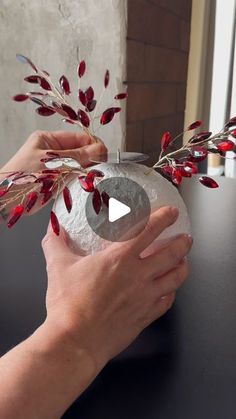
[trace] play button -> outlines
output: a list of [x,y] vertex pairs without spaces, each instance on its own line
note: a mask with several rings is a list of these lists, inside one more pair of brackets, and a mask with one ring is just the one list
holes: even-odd
[[85,207],[87,221],[94,232],[102,238],[106,240],[115,242],[128,240],[139,234],[145,227],[148,221],[151,212],[150,201],[144,189],[137,183],[130,179],[123,177],[111,177],[103,180],[98,183],[96,187],[96,194],[89,192]]
[[108,213],[108,218],[110,222],[113,222],[121,218],[130,213],[131,209],[130,207],[126,205],[114,198],[110,198],[109,200]]

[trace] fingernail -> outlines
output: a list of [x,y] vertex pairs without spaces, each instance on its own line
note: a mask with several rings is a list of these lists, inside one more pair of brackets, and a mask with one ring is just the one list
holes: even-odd
[[187,240],[190,245],[192,245],[193,241],[193,239],[191,235],[186,235],[188,234],[184,235],[184,236]]
[[171,212],[174,218],[177,218],[179,213],[179,212],[178,208],[174,207],[171,207]]

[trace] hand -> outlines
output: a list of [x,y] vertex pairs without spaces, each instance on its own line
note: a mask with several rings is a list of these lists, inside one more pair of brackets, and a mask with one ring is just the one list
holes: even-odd
[[171,306],[174,300],[176,291],[188,276],[188,266],[185,257],[191,247],[192,239],[185,235],[178,237],[157,252],[143,259],[139,256],[142,252],[161,232],[175,221],[177,217],[177,210],[169,207],[163,207],[151,215],[149,223],[141,234],[135,238],[126,242],[113,244],[105,250],[91,256],[81,257],[72,252],[67,243],[65,233],[62,229],[59,238],[49,229],[42,243],[47,264],[48,280],[48,288],[46,301],[47,313],[47,323],[53,332],[64,330],[75,347],[83,348],[93,359],[99,370],[112,358],[128,346],[146,326],[164,314]]
[[5,166],[1,170],[1,172],[26,171],[27,172],[36,172],[44,168],[44,164],[40,160],[45,157],[46,152],[50,151],[58,154],[62,157],[71,157],[77,160],[81,165],[85,167],[92,163],[90,163],[89,159],[98,154],[106,154],[107,151],[105,146],[98,138],[96,143],[85,133],[58,131],[53,132],[43,131],[37,131],[32,133],[25,143]]
[[[7,177],[7,172],[23,171],[24,172],[34,172],[37,176],[37,172],[46,167],[40,160],[46,156],[46,152],[50,151],[58,154],[62,157],[70,157],[76,160],[84,167],[85,167],[91,164],[90,159],[99,154],[106,154],[107,151],[105,146],[98,138],[96,143],[85,133],[70,132],[58,131],[54,132],[40,131],[36,131],[29,137],[25,143],[5,166],[0,171],[0,179]],[[0,214],[0,224],[7,218],[12,207],[18,205],[21,201],[21,196],[17,200],[5,206],[3,211]],[[25,212],[25,215],[32,215],[43,207],[43,205],[38,201],[29,214]],[[14,185],[11,190],[19,191],[23,185]],[[32,185],[25,185],[25,194],[31,191]]]

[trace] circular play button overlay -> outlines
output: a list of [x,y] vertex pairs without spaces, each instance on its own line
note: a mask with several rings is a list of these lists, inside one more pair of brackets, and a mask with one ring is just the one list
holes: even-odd
[[94,193],[88,195],[85,208],[87,221],[94,232],[102,238],[106,240],[116,242],[129,240],[139,234],[145,227],[149,219],[151,211],[150,201],[144,189],[138,184],[129,178],[119,177],[112,177],[99,182]]

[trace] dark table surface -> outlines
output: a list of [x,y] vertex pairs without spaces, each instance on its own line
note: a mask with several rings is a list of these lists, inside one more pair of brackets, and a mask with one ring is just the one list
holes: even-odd
[[[191,220],[194,243],[190,256],[191,272],[188,281],[179,292],[173,308],[162,318],[144,332],[139,341],[153,342],[142,357],[133,357],[112,361],[102,372],[91,386],[65,414],[62,418],[103,419],[235,419],[236,415],[236,180],[221,177],[217,179],[221,187],[215,191],[207,189],[193,179],[185,181],[182,187],[182,194],[189,210]],[[43,321],[45,314],[44,300],[46,285],[45,265],[40,245],[48,220],[49,209],[45,208],[40,215],[21,220],[11,232],[1,228],[0,240],[1,262],[0,299],[0,353],[3,353],[28,336]]]

